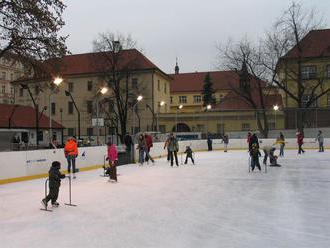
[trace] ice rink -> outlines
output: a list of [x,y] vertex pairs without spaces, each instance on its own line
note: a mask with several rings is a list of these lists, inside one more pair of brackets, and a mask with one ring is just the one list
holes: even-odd
[[33,248],[62,247],[142,247],[186,248],[201,247],[227,247],[258,248],[279,247],[301,248],[306,247],[326,248],[330,247],[330,152],[320,153],[314,150],[308,150],[305,155],[298,156],[295,151],[286,151],[286,157],[278,159],[283,168],[269,168],[267,174],[258,172],[248,173],[248,153],[241,151],[230,151],[226,153],[219,151],[196,153],[196,165],[187,165],[171,168],[164,158],[157,160],[154,166],[148,165],[141,167],[134,165],[122,166],[118,168],[118,183],[110,183],[107,178],[101,177],[102,169],[78,173],[77,178],[73,183],[72,202],[78,207],[70,207],[63,204],[68,201],[68,179],[62,181],[59,200],[61,206],[52,212],[39,211],[44,192],[44,179],[23,182],[4,185],[0,185],[0,248],[15,247]]

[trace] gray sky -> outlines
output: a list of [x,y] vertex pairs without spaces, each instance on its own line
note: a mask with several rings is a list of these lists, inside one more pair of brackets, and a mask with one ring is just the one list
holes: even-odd
[[[256,40],[264,33],[289,5],[291,0],[170,0],[95,0],[91,1],[83,0],[71,0],[66,2],[67,8],[64,14],[66,25],[63,29],[62,33],[70,35],[67,44],[72,53],[83,53],[92,51],[92,42],[100,32],[110,31],[115,33],[119,32],[125,35],[129,34],[138,42],[138,46],[143,48],[145,55],[161,69],[169,74],[174,72],[175,60],[178,56],[180,72],[205,71],[215,69],[215,60],[217,51],[216,46],[220,42],[225,43],[230,39],[236,40],[246,36],[250,39]],[[302,0],[305,9],[315,7],[325,16],[330,12],[329,0]],[[329,20],[325,19],[326,26],[330,28]]]

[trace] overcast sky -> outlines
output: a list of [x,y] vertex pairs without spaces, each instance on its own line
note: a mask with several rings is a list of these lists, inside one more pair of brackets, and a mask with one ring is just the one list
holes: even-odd
[[[129,34],[138,42],[138,46],[143,48],[145,55],[161,69],[168,73],[174,73],[175,60],[177,56],[181,72],[216,70],[215,65],[217,51],[216,46],[219,42],[225,43],[230,39],[236,40],[246,36],[250,39],[256,40],[264,33],[289,5],[292,0],[116,0],[95,0],[91,1],[83,0],[71,0],[66,2],[67,7],[64,14],[66,25],[63,29],[62,33],[70,35],[67,42],[69,50],[74,54],[92,52],[92,42],[100,32],[110,31],[115,33],[119,32],[125,35]],[[316,7],[325,18],[326,26],[330,28],[329,19],[325,17],[330,11],[330,5],[329,0],[302,0],[304,7],[309,8]]]

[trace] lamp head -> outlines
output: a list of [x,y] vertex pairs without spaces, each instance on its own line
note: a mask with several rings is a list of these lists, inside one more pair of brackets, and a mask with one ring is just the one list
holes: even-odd
[[101,94],[103,94],[103,95],[107,93],[108,92],[108,88],[106,87],[102,87],[100,90]]
[[58,86],[63,82],[63,78],[59,77],[56,77],[53,81],[53,83],[57,86]]
[[65,94],[66,96],[70,96],[70,92],[66,90],[65,89]]
[[165,105],[165,101],[161,101],[160,104],[160,106],[164,106]]
[[182,109],[183,107],[182,103],[181,105],[178,106],[178,109]]
[[137,98],[137,101],[141,101],[143,98],[142,94],[141,96],[140,94]]
[[273,108],[276,112],[279,108],[279,106],[278,105],[274,105]]
[[207,105],[207,108],[206,106],[207,110],[213,109],[212,108],[212,107],[209,103],[209,105]]

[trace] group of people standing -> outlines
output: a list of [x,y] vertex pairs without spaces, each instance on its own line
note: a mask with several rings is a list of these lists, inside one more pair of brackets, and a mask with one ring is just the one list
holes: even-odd
[[145,162],[149,163],[149,159],[154,164],[155,160],[151,157],[150,152],[150,151],[153,146],[153,140],[151,135],[147,134],[140,134],[138,138],[138,144],[137,148],[139,151],[139,164],[142,166],[144,163]]

